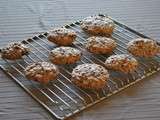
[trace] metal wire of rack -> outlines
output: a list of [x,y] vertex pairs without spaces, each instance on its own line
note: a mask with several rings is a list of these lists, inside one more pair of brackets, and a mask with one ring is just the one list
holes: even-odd
[[[104,66],[104,60],[110,55],[94,55],[85,50],[84,46],[86,42],[86,40],[89,36],[82,31],[80,27],[80,21],[75,22],[64,26],[68,29],[73,29],[77,34],[77,38],[75,42],[71,46],[81,50],[83,55],[80,61],[74,64],[70,65],[59,65],[60,73],[59,77],[48,85],[44,86],[32,81],[26,79],[23,71],[25,67],[29,64],[33,62],[42,61],[48,61],[48,54],[56,45],[51,44],[46,38],[48,33],[43,33],[23,41],[21,42],[31,48],[31,53],[23,58],[25,59],[20,60],[10,61],[3,58],[0,62],[0,68],[17,83],[28,93],[39,103],[55,117],[59,119],[65,119],[103,100],[114,94],[115,94],[128,87],[131,86],[146,77],[151,75],[156,72],[160,71],[160,56],[156,56],[153,58],[147,59],[137,58],[140,64],[137,70],[131,74],[123,74],[109,70],[111,76],[105,87],[102,89],[97,91],[95,90],[88,90],[82,89],[74,85],[70,80],[71,74],[72,69],[79,64],[86,63],[96,63]],[[139,33],[128,27],[122,24],[111,18],[115,22],[116,28],[112,36],[113,40],[114,38],[119,45],[113,53],[114,54],[120,54],[127,53],[126,47],[126,43],[128,43],[131,39],[140,37],[149,38],[144,35]]]

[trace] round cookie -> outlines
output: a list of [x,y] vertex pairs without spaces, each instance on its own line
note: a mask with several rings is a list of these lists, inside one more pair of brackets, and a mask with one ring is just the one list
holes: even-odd
[[106,84],[106,82],[109,78],[109,74],[108,72],[104,67],[97,64],[91,64],[87,63],[87,64],[78,65],[77,67],[73,69],[72,73],[72,77],[71,79],[74,84],[82,88],[89,89],[98,89],[103,88]]
[[59,47],[54,49],[53,49],[50,54],[49,57],[49,58],[52,63],[59,64],[72,64],[80,60],[80,59],[82,55],[81,51],[80,51],[77,49],[70,47]]
[[82,20],[81,24],[81,28],[85,31],[90,34],[97,35],[103,35],[110,36],[112,34],[115,27],[115,25],[113,21],[109,18],[105,16],[101,16],[97,15],[98,16],[90,16],[86,18],[83,20]]
[[26,77],[31,80],[37,81],[44,84],[50,83],[48,82],[51,81],[55,79],[59,73],[59,70],[58,69],[54,64],[46,62],[36,62],[38,63],[34,63],[26,67],[25,72]]
[[125,54],[121,54],[119,55],[113,55],[107,58],[105,62],[105,66],[109,69],[114,69],[112,70],[120,71],[124,73],[129,73],[135,71],[138,65],[138,63],[136,59],[129,55]]
[[143,57],[152,57],[159,53],[160,53],[160,47],[157,43],[156,41],[149,39],[142,38],[139,38],[135,39],[129,42],[127,46],[127,50],[132,54],[136,56]]
[[58,45],[63,46],[71,45],[76,38],[76,32],[72,31],[74,30],[67,29],[63,27],[64,28],[56,28],[50,31],[47,37],[48,40]]
[[89,51],[96,54],[106,54],[110,53],[116,48],[116,44],[115,40],[114,40],[110,38],[104,37],[98,36],[100,37],[92,36],[94,37],[89,37],[87,40],[86,48],[89,50],[87,51]]
[[27,47],[23,44],[19,42],[15,42],[17,43],[11,43],[9,44],[5,47],[1,49],[1,57],[7,59],[12,60],[21,59],[23,55],[27,55],[29,52],[30,51],[28,47]]

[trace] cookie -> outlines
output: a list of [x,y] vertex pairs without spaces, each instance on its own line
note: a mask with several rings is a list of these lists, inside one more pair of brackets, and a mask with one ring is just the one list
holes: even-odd
[[30,50],[28,50],[30,49],[23,44],[18,42],[14,42],[16,43],[11,43],[9,44],[5,47],[1,49],[1,57],[7,59],[12,60],[21,59],[22,57],[23,56],[28,54]]
[[79,65],[75,68],[73,69],[72,73],[72,77],[71,79],[74,84],[82,88],[89,89],[98,89],[103,88],[106,84],[106,82],[109,78],[109,74],[108,72],[104,67],[97,64],[91,64],[87,63],[85,64]]
[[160,47],[157,43],[156,41],[149,39],[142,38],[139,38],[135,39],[131,41],[127,44],[127,49],[132,55],[142,57],[152,57],[158,54],[159,52],[160,54]]
[[121,54],[119,55],[113,55],[107,58],[105,62],[105,66],[109,69],[114,69],[112,70],[120,71],[124,73],[129,73],[135,71],[138,65],[138,63],[136,59],[129,55],[125,54]]
[[63,27],[64,28],[56,28],[50,31],[47,37],[48,40],[58,45],[63,46],[71,45],[76,38],[76,32],[72,31],[74,30],[67,29]]
[[88,37],[86,47],[88,51],[89,51],[96,54],[106,54],[110,53],[116,48],[116,44],[115,40],[111,39],[112,38],[103,37],[99,36],[99,37],[94,36],[89,38]]
[[58,47],[54,49],[50,52],[49,58],[52,63],[59,64],[72,64],[80,60],[82,54],[81,51],[78,50],[78,49],[71,47]]
[[53,80],[58,76],[59,72],[58,68],[53,64],[52,63],[44,62],[36,62],[38,63],[34,63],[26,67],[25,71],[25,75],[28,79],[33,80],[39,82],[43,84],[46,84]]
[[112,34],[115,27],[115,25],[113,21],[109,18],[105,16],[101,16],[97,15],[98,16],[90,16],[86,18],[83,20],[82,20],[81,24],[81,28],[88,33],[94,35],[101,35],[110,36]]

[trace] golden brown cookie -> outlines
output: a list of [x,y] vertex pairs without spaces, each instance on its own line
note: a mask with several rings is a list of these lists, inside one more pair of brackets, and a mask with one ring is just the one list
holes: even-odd
[[73,83],[80,87],[88,89],[98,89],[103,88],[106,84],[106,82],[109,78],[109,74],[108,72],[104,67],[97,64],[91,64],[87,63],[85,64],[79,65],[75,68],[73,69],[72,74],[72,79],[71,79]]
[[86,47],[88,50],[89,51],[96,54],[106,54],[110,53],[116,48],[116,44],[115,40],[114,40],[110,38],[104,37],[99,36],[99,37],[94,36],[89,38],[88,37]]
[[37,81],[44,84],[50,83],[48,82],[51,81],[55,79],[59,73],[59,70],[58,69],[54,64],[46,62],[36,62],[38,63],[34,63],[26,67],[25,72],[26,77],[31,80]]
[[11,43],[7,45],[7,46],[2,49],[1,50],[1,57],[7,59],[12,60],[21,59],[22,57],[23,56],[28,54],[30,50],[28,50],[30,49],[23,44],[18,42],[15,43]]
[[60,47],[53,49],[50,54],[49,57],[49,58],[52,63],[59,64],[72,64],[80,60],[82,54],[81,51],[78,50],[78,49],[70,47]]
[[118,55],[113,55],[107,58],[105,62],[106,67],[109,69],[111,69],[119,71],[126,73],[129,73],[135,71],[138,65],[138,63],[136,59],[129,55],[125,54],[122,54]]
[[142,38],[138,38],[136,39],[135,39],[129,42],[127,46],[127,50],[132,54],[136,56],[143,57],[152,57],[158,54],[159,52],[160,54],[160,47],[157,43],[156,41],[149,39]]
[[48,40],[58,45],[67,46],[67,45],[71,45],[76,38],[76,32],[72,31],[74,30],[67,29],[63,27],[64,28],[56,28],[50,31],[47,38],[48,38]]
[[115,25],[113,21],[109,18],[105,16],[101,16],[97,15],[98,16],[90,16],[88,17],[83,20],[82,20],[81,24],[81,28],[88,33],[95,35],[103,35],[110,36],[112,34],[115,27]]

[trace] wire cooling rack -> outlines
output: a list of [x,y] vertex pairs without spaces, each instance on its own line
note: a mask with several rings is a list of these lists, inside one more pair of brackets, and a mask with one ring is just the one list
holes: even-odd
[[[58,119],[65,119],[93,105],[126,88],[151,75],[156,72],[160,71],[160,56],[156,56],[152,58],[147,59],[139,58],[136,59],[140,62],[138,69],[134,73],[130,74],[124,74],[109,70],[110,75],[110,79],[104,88],[98,91],[94,90],[88,90],[82,89],[74,85],[70,80],[71,76],[72,69],[78,65],[84,63],[96,63],[104,66],[104,62],[109,55],[94,55],[85,50],[84,45],[85,47],[86,40],[89,36],[82,31],[80,27],[80,21],[78,21],[64,26],[67,27],[65,28],[74,30],[77,34],[77,38],[75,42],[71,46],[76,48],[82,51],[83,55],[80,61],[74,64],[70,65],[59,65],[60,72],[60,76],[56,80],[45,86],[41,85],[36,82],[32,81],[26,79],[24,75],[24,69],[28,64],[39,61],[48,61],[48,55],[51,50],[57,46],[51,43],[47,39],[47,32],[43,33],[23,41],[21,42],[30,48],[31,48],[31,53],[23,58],[22,60],[8,61],[10,60],[2,59],[0,61],[0,68],[29,94],[39,103],[55,117]],[[119,46],[114,50],[113,54],[120,54],[127,53],[126,47],[126,43],[127,43],[132,39],[140,37],[149,38],[144,35],[139,33],[123,24],[122,24],[111,18],[115,22],[116,26],[113,35],[112,33],[112,38],[115,39]]]

